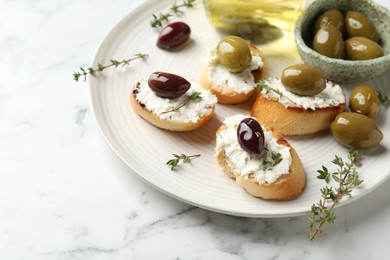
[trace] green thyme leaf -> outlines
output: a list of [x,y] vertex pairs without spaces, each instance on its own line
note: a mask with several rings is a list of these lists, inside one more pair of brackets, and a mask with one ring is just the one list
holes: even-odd
[[164,114],[174,112],[178,112],[180,108],[181,108],[185,106],[191,102],[195,102],[200,100],[202,99],[201,94],[201,92],[194,91],[191,95],[187,96],[186,100],[180,105],[179,106],[166,111],[160,113],[160,114]]
[[167,161],[166,164],[172,171],[177,167],[180,161],[181,161],[184,163],[189,163],[191,160],[196,158],[200,156],[200,154],[192,155],[186,156],[188,155],[182,154],[172,154],[173,156],[173,158]]
[[271,160],[269,161],[265,160],[264,162],[263,160],[263,171],[269,170],[276,166],[276,165],[280,164],[280,163],[283,159],[282,155],[279,153],[272,153],[271,156]]
[[390,101],[389,97],[385,94],[379,91],[378,92],[379,98],[382,105],[387,108],[390,106]]
[[180,9],[184,7],[191,8],[195,5],[192,4],[197,0],[183,0],[182,4],[177,4],[176,1],[172,4],[169,10],[171,10],[169,12],[165,13],[161,13],[157,16],[156,14],[152,14],[152,18],[150,21],[150,26],[154,28],[164,27],[163,26],[163,22],[168,22],[170,17],[174,15],[180,15],[184,13],[184,12]]
[[146,59],[148,56],[148,54],[137,53],[132,58],[121,60],[123,61],[119,61],[112,59],[110,60],[110,64],[104,66],[100,63],[97,64],[97,68],[88,67],[87,69],[80,67],[78,72],[74,72],[73,75],[73,79],[78,82],[80,78],[83,77],[85,82],[88,75],[92,75],[92,76],[96,75],[96,72],[101,72],[106,69],[113,66],[116,68],[120,65],[127,65],[132,61],[138,59]]
[[[328,184],[330,176],[338,184],[337,188],[330,187],[326,186],[320,189],[321,197],[319,203],[313,204],[310,209],[309,217],[310,239],[313,240],[322,232],[323,225],[327,224],[334,223],[336,216],[333,210],[337,203],[345,196],[351,197],[352,189],[362,184],[363,182],[359,177],[358,173],[356,168],[361,166],[362,162],[362,155],[361,151],[354,149],[347,149],[347,157],[349,161],[345,161],[342,157],[336,155],[334,160],[330,161],[339,168],[330,174],[328,169],[324,166],[320,170],[316,171],[320,174],[316,178],[325,180]],[[328,201],[332,206],[327,206]]]
[[257,92],[263,92],[261,91],[265,90],[265,94],[267,94],[271,92],[271,91],[278,95],[280,99],[281,98],[283,97],[289,100],[290,102],[295,103],[295,102],[283,94],[280,90],[276,89],[273,88],[268,85],[267,84],[265,80],[260,80],[256,85]]

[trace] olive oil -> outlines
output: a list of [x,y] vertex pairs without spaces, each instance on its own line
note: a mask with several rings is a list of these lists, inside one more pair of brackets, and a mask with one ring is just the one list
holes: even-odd
[[205,11],[212,25],[219,30],[229,34],[237,35],[251,39],[257,39],[263,41],[268,41],[282,36],[293,29],[296,20],[299,16],[303,6],[304,0],[203,0]]

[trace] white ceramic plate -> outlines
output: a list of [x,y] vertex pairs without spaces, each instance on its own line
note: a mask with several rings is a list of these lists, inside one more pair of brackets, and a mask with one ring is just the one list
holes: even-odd
[[[204,14],[202,4],[198,3],[193,9],[186,9],[182,17],[172,17],[171,21],[180,20],[189,24],[192,30],[191,39],[185,46],[174,51],[162,51],[155,46],[159,30],[150,27],[149,22],[152,13],[166,12],[169,8],[171,1],[161,1],[155,0],[147,2],[129,14],[113,28],[99,47],[91,65],[96,68],[97,63],[108,64],[110,59],[122,59],[130,57],[139,52],[150,54],[146,61],[139,60],[133,61],[130,66],[113,69],[108,69],[96,77],[89,78],[91,104],[94,116],[103,135],[116,154],[142,179],[157,189],[177,199],[199,207],[228,214],[253,217],[283,217],[303,214],[309,211],[311,205],[320,199],[319,189],[325,184],[316,178],[318,169],[323,165],[333,169],[331,162],[335,154],[345,157],[345,149],[338,144],[329,133],[301,137],[287,138],[301,157],[307,177],[307,186],[302,195],[295,200],[283,202],[271,202],[255,198],[249,195],[222,172],[213,156],[215,141],[215,132],[226,116],[240,113],[249,114],[250,102],[242,105],[233,106],[217,105],[214,119],[202,128],[192,133],[177,133],[161,130],[151,125],[139,117],[132,109],[128,101],[132,86],[136,81],[147,78],[153,71],[164,71],[180,75],[190,80],[198,79],[202,62],[208,48],[215,45],[221,37],[209,24]],[[390,170],[388,166],[390,139],[387,133],[390,128],[390,116],[383,111],[377,121],[386,136],[380,147],[365,152],[364,163],[360,170],[361,178],[365,181],[361,188],[353,192],[353,198],[341,200],[340,206],[361,197],[374,189],[390,176]],[[283,68],[300,61],[294,45],[285,39],[271,44],[259,47],[267,57],[268,76],[278,76]],[[181,165],[173,172],[164,164],[171,158],[173,153],[196,154],[202,155],[190,164]],[[370,82],[383,92],[390,83],[390,76],[383,76]]]

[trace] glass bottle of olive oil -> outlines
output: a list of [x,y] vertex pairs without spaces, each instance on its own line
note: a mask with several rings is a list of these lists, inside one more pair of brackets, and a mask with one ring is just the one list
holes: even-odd
[[304,0],[203,0],[204,7],[207,15],[212,25],[218,29],[228,34],[238,35],[242,37],[261,42],[266,42],[280,37],[293,29],[296,20],[299,16],[303,6]]

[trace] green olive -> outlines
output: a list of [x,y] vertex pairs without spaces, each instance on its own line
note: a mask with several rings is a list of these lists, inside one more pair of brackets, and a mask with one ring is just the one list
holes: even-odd
[[359,12],[355,11],[348,11],[345,17],[345,27],[349,38],[352,37],[359,36],[368,38],[378,43],[379,37],[378,33],[375,27],[369,19],[363,14]]
[[325,89],[326,85],[325,77],[320,69],[311,65],[307,64],[298,64],[287,67],[283,71],[281,77],[281,82],[286,89],[291,92],[298,95],[305,96],[313,96],[321,92]]
[[381,57],[385,54],[381,46],[375,42],[367,38],[363,37],[353,37],[344,42],[344,46],[346,57],[347,59],[352,60],[366,60]]
[[383,137],[382,133],[374,121],[366,116],[358,113],[352,112],[343,112],[337,115],[335,119],[331,124],[330,128],[333,135],[337,141],[346,147],[350,148],[365,149],[372,148],[378,145],[382,141]]
[[252,57],[248,44],[241,38],[237,36],[227,36],[222,38],[217,47],[218,62],[223,65],[227,67],[230,72],[240,72],[247,68],[250,64]]
[[328,57],[333,58],[343,58],[344,54],[344,44],[342,36],[339,30],[332,24],[328,24],[328,25],[318,30],[318,31],[315,35],[313,42],[313,49],[319,53]]
[[316,33],[319,29],[324,27],[328,25],[328,24],[332,24],[341,32],[342,32],[344,24],[344,17],[342,13],[338,10],[334,9],[332,9],[325,12],[320,16],[317,19],[314,28],[314,33]]
[[375,118],[380,110],[380,101],[378,93],[376,90],[368,85],[362,84],[363,85],[358,85],[353,88],[351,92],[349,104],[351,111],[359,113],[369,117],[370,118]]

